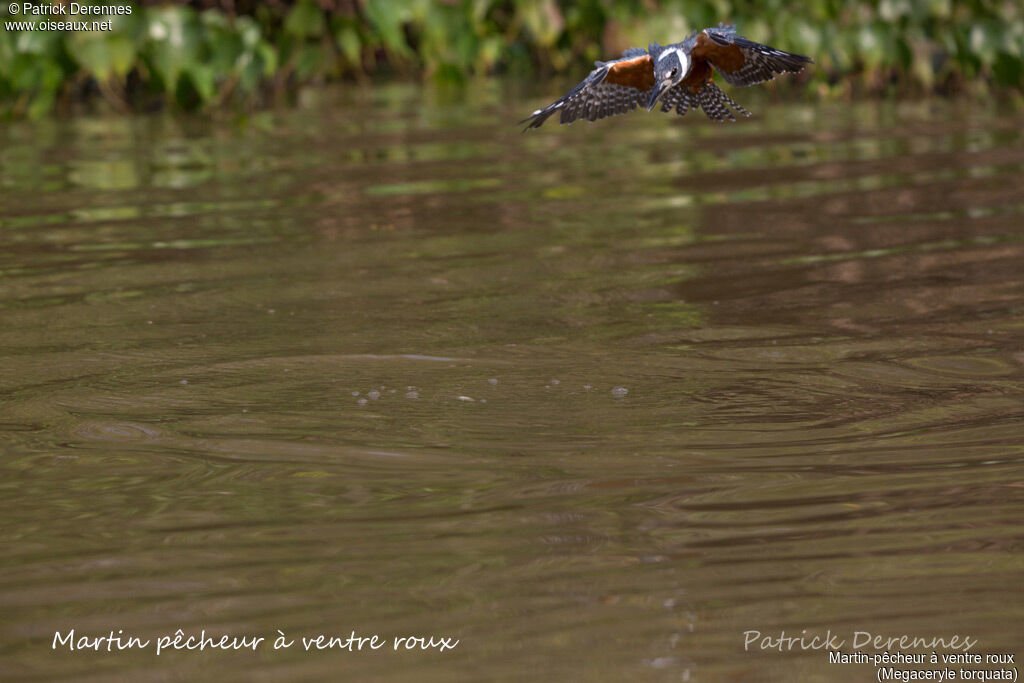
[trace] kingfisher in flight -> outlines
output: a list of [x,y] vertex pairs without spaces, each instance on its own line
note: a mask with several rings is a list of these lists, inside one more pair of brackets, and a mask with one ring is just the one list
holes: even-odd
[[534,112],[520,123],[530,122],[526,129],[539,128],[555,112],[560,112],[560,123],[567,124],[582,118],[591,121],[629,112],[640,106],[650,111],[660,102],[663,113],[675,110],[681,116],[691,109],[701,109],[713,121],[736,121],[733,110],[747,116],[751,114],[722,91],[713,81],[713,72],[717,71],[725,81],[735,86],[748,86],[772,80],[781,73],[798,73],[812,60],[807,56],[787,52],[737,36],[735,27],[721,24],[717,27],[696,31],[681,42],[662,47],[655,43],[647,48],[628,48],[620,59],[604,62],[599,61],[587,77],[557,101]]

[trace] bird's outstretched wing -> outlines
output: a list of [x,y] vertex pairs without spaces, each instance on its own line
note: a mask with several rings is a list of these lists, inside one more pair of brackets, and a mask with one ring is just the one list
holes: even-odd
[[691,54],[694,61],[706,59],[722,76],[729,83],[736,86],[748,86],[772,80],[781,73],[798,73],[812,60],[807,56],[783,51],[747,39],[736,34],[735,27],[721,25],[716,28],[708,28],[698,34],[692,48]]
[[539,128],[554,112],[560,112],[560,123],[565,124],[581,119],[592,121],[610,116],[627,113],[646,101],[645,95],[654,84],[654,64],[648,51],[641,48],[631,48],[624,52],[622,59],[606,62],[598,62],[595,69],[582,81],[562,97],[550,105],[535,112],[520,123],[530,122],[526,129]]

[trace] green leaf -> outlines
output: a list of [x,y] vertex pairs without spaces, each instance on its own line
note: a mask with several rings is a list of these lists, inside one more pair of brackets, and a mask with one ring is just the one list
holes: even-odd
[[237,88],[243,92],[254,92],[259,85],[262,75],[262,61],[258,56],[250,53],[246,53],[241,56],[237,67],[238,77]]
[[259,57],[259,62],[262,66],[262,75],[268,77],[274,76],[279,67],[279,62],[278,53],[268,43],[263,43],[257,49],[257,53]]
[[556,3],[552,0],[525,0],[519,4],[519,15],[527,29],[542,47],[550,47],[554,45],[561,33],[565,25],[564,18]]
[[206,48],[208,56],[205,62],[213,68],[219,75],[224,76],[234,71],[242,54],[247,50],[241,37],[237,31],[217,29],[211,29],[206,37]]
[[362,43],[357,29],[354,25],[348,24],[343,24],[336,29],[335,36],[336,43],[347,61],[356,66],[360,65],[362,58]]
[[240,16],[235,18],[233,25],[234,32],[241,38],[243,44],[248,48],[253,48],[264,42],[261,28],[257,22],[248,16]]
[[32,99],[27,111],[28,118],[36,119],[41,117],[51,111],[55,105],[57,90],[45,90],[36,94]]
[[860,28],[857,41],[858,53],[868,67],[875,68],[883,64],[886,60],[886,44],[882,29],[879,25],[865,25]]
[[216,93],[216,77],[214,69],[210,65],[204,64],[194,64],[189,67],[187,74],[191,82],[193,87],[203,102],[207,102],[213,99]]
[[162,81],[166,92],[173,93],[177,88],[179,76],[200,59],[201,37],[202,30],[196,14],[191,8],[178,6],[154,9],[147,11],[147,33],[148,41],[146,47],[150,64]]
[[404,33],[404,24],[412,18],[410,6],[401,0],[376,0],[365,4],[364,9],[367,20],[379,35],[385,48],[395,54],[408,58],[412,58],[412,53],[406,41]]
[[292,7],[285,20],[284,29],[287,34],[300,38],[317,38],[324,35],[326,28],[326,23],[323,11],[314,3],[309,0],[301,0]]
[[136,47],[128,36],[114,33],[74,32],[68,36],[66,45],[69,55],[96,80],[107,81],[114,77],[123,79],[132,67],[137,55]]
[[295,54],[295,68],[296,76],[301,80],[308,80],[320,70],[324,60],[323,54],[323,50],[319,44],[309,43],[300,45]]
[[17,91],[34,92],[57,91],[65,77],[62,70],[55,62],[39,59],[35,56],[30,54],[17,54],[14,59],[9,70],[9,76],[12,87]]

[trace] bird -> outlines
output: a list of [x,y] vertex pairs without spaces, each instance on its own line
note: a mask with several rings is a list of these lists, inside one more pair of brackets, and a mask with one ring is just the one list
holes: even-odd
[[660,102],[663,113],[674,110],[681,116],[691,109],[700,109],[715,122],[737,121],[732,110],[749,117],[750,113],[721,90],[713,80],[714,70],[733,86],[748,86],[769,81],[784,73],[797,73],[814,60],[807,56],[788,52],[755,42],[737,34],[735,25],[721,24],[717,27],[694,31],[681,42],[663,46],[653,43],[647,48],[628,48],[619,59],[595,62],[595,67],[586,78],[555,102],[534,112],[520,123],[529,123],[523,131],[539,127],[553,114],[560,111],[560,123],[567,124],[582,118],[591,121],[629,112],[641,106],[650,111]]

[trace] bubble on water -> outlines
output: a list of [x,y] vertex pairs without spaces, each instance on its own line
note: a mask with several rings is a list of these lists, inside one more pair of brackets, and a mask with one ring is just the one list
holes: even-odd
[[413,399],[417,399],[419,396],[418,392],[413,390],[414,391],[409,391],[405,394],[406,398]]
[[624,387],[620,386],[616,386],[610,391],[614,397],[623,397],[628,394],[628,390]]
[[380,398],[380,392],[376,390],[372,390],[367,393],[367,397],[372,400],[376,400]]
[[248,409],[246,408],[244,408],[240,411],[243,413],[248,413]]
[[358,405],[366,405],[367,403],[367,399],[365,398],[360,398],[356,401]]
[[493,386],[498,384],[498,380],[495,378],[489,378],[488,381],[489,384]]
[[188,380],[187,379],[184,379],[180,380],[179,384],[183,385],[187,385],[188,384]]
[[560,380],[557,379],[553,379],[550,381],[551,385],[558,385],[560,384]]
[[151,325],[155,323],[151,320],[147,320],[146,323],[147,325]]
[[457,400],[465,402],[476,402],[474,401],[476,400],[471,397],[463,395],[459,395],[461,396],[457,396]]
[[351,395],[354,397],[358,397],[360,394],[360,392],[358,391],[353,391]]

